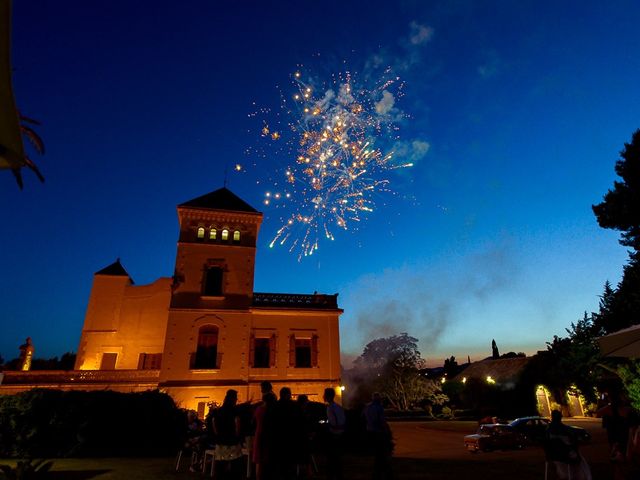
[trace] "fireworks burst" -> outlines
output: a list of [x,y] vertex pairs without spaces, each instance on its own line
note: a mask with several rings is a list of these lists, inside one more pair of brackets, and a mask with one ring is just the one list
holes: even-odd
[[[398,138],[398,121],[405,116],[395,107],[395,102],[402,94],[402,83],[388,68],[373,88],[368,89],[357,83],[350,72],[333,75],[332,81],[315,89],[312,81],[304,81],[301,71],[293,73],[290,93],[281,93],[282,99],[281,112],[272,126],[265,120],[260,135],[274,145],[280,155],[285,154],[289,163],[280,173],[280,178],[273,182],[273,191],[266,192],[264,204],[287,210],[287,215],[281,218],[282,223],[269,246],[289,244],[289,251],[298,251],[298,260],[317,251],[321,237],[333,240],[335,230],[354,230],[365,215],[373,211],[375,207],[374,198],[378,192],[390,191],[388,174],[391,170],[412,166],[412,163],[395,163],[392,151],[384,151],[383,146]],[[279,118],[286,118],[285,125]]]

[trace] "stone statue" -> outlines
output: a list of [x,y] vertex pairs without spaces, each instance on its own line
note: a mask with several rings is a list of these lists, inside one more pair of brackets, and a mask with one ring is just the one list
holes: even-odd
[[19,347],[20,351],[19,362],[19,367],[21,371],[29,371],[31,367],[32,357],[33,359],[34,347],[31,338],[27,337],[25,344],[24,344]]

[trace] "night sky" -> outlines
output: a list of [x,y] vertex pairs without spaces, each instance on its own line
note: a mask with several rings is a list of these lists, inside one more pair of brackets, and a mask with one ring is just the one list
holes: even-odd
[[[476,360],[490,355],[492,338],[501,350],[533,353],[596,305],[606,279],[616,285],[627,257],[616,232],[599,229],[591,208],[613,184],[618,153],[640,125],[640,2],[537,1],[269,2],[237,1],[135,2],[120,0],[100,2],[58,1],[14,1],[13,42],[14,91],[20,112],[43,122],[37,129],[47,145],[45,156],[32,155],[46,178],[44,185],[26,170],[24,191],[19,190],[10,172],[0,171],[3,236],[0,252],[0,355],[13,359],[26,336],[32,336],[38,358],[59,355],[77,348],[94,273],[119,258],[139,286],[173,274],[178,228],[176,205],[223,186],[227,167],[228,188],[265,214],[259,239],[255,291],[299,293],[340,293],[342,350],[345,356],[360,353],[364,344],[377,337],[406,332],[419,338],[422,354],[430,364],[439,364],[449,355]],[[389,176],[391,192],[379,192],[375,211],[365,215],[357,231],[337,231],[333,242],[322,241],[315,255],[300,260],[286,248],[268,246],[281,223],[281,213],[262,203],[269,182],[290,159],[268,158],[257,161],[245,153],[262,142],[250,113],[260,106],[275,108],[289,87],[292,73],[299,70],[321,77],[343,70],[362,71],[373,63],[391,67],[406,84],[395,106],[405,114],[393,146],[416,165]]]

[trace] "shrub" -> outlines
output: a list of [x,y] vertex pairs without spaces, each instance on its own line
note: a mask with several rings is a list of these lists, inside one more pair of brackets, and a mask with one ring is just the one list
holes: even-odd
[[177,408],[171,397],[158,391],[150,391],[138,393],[121,393],[107,390],[90,392],[35,389],[13,396],[0,396],[0,456],[60,457],[67,456],[148,456],[174,453],[181,443],[186,422],[184,413]]

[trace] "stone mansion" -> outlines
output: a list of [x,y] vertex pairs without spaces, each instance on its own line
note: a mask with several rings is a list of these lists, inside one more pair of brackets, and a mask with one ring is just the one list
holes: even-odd
[[179,233],[174,276],[159,279],[148,285],[136,285],[119,260],[95,273],[77,354],[75,370],[67,372],[51,371],[5,372],[0,388],[0,394],[10,394],[36,387],[82,390],[109,389],[120,391],[139,391],[158,388],[170,394],[180,406],[204,413],[207,403],[221,402],[226,390],[232,387],[238,391],[240,401],[260,400],[260,381],[270,380],[276,391],[282,386],[289,386],[295,394],[307,394],[311,400],[321,401],[324,388],[333,387],[340,396],[340,362],[339,317],[342,311],[337,304],[337,295],[272,293],[254,292],[254,273],[257,238],[263,215],[227,189],[222,188],[178,205]]

